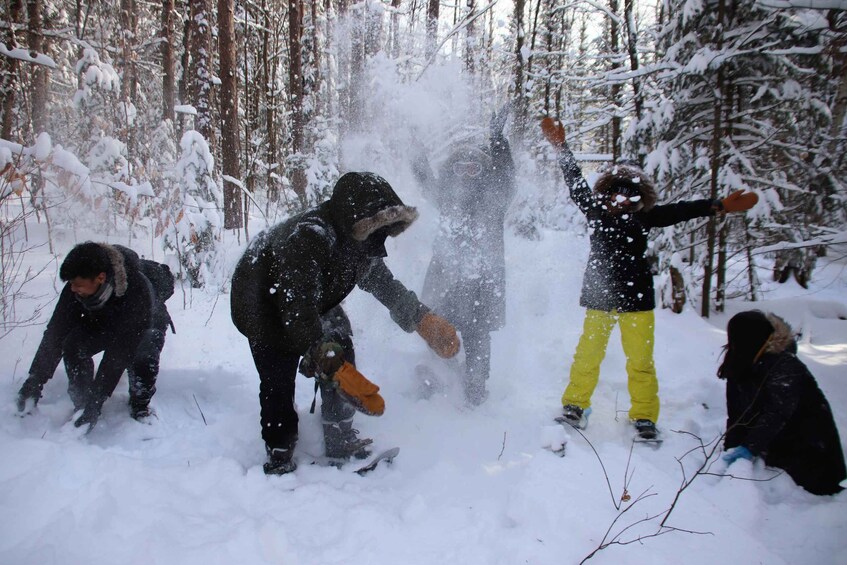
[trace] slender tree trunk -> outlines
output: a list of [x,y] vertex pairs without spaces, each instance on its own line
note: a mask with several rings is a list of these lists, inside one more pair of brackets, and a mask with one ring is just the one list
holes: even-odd
[[426,48],[425,53],[427,60],[431,59],[434,56],[437,45],[437,37],[439,14],[440,4],[440,0],[428,0],[426,27]]
[[133,45],[135,41],[135,20],[134,16],[135,4],[134,0],[121,0],[119,20],[122,28],[120,36],[121,50],[122,74],[120,88],[120,96],[123,104],[122,108],[125,128],[123,135],[126,141],[128,168],[128,174],[132,176],[133,157],[135,153],[135,141],[134,128],[131,122],[130,106],[134,104],[135,82],[135,70]]
[[240,229],[243,225],[243,216],[241,192],[240,149],[238,110],[237,64],[236,57],[234,22],[234,0],[218,0],[217,5],[219,60],[221,85],[220,89],[221,141],[223,183],[224,229]]
[[192,60],[190,82],[192,89],[192,100],[197,113],[195,120],[195,128],[207,141],[214,155],[216,146],[213,110],[213,98],[212,89],[213,73],[212,48],[211,11],[209,7],[209,0],[189,0],[191,9],[191,56]]
[[303,95],[303,77],[301,44],[302,30],[302,0],[289,0],[289,103],[291,114],[291,149],[293,158],[291,176],[291,182],[292,188],[304,205],[306,201],[306,175],[301,162],[304,138]]
[[[30,108],[31,114],[30,119],[32,126],[31,136],[33,138],[47,129],[48,73],[47,67],[40,65],[33,65],[30,86]],[[44,53],[42,6],[41,0],[27,0],[28,20],[27,40],[29,50],[36,53]]]
[[[639,61],[637,41],[637,25],[635,19],[634,8],[635,0],[624,0],[625,24],[626,25],[627,45],[630,63],[630,68],[634,73],[639,70]],[[632,78],[633,98],[637,123],[641,122],[643,114],[643,107],[644,103],[641,85],[641,80],[637,75]],[[644,140],[638,131],[634,137],[635,149],[635,153],[640,166],[644,166],[644,159],[646,155],[646,149]]]
[[401,4],[401,0],[391,0],[392,13],[391,14],[391,57],[395,59],[399,57],[400,51],[400,18],[399,9]]
[[[470,76],[475,74],[477,35],[475,22],[471,21],[466,25],[465,50],[464,57],[465,67]],[[466,0],[466,5],[468,9],[469,18],[475,11],[475,0]]]
[[525,131],[528,109],[528,102],[525,90],[525,63],[523,55],[525,28],[524,22],[525,0],[515,0],[515,9],[514,14],[516,31],[514,85],[514,106],[515,110],[514,119],[515,130],[517,135],[521,135]]
[[[18,72],[19,66],[16,58],[3,57],[2,66],[2,78],[0,78],[0,97],[3,101],[0,110],[0,135],[3,139],[12,140],[15,121],[15,110],[16,94],[19,87],[18,80]],[[8,19],[9,26],[6,44],[9,49],[18,47],[15,32],[15,25],[20,23],[23,5],[21,0],[8,0]]]
[[174,121],[175,115],[175,69],[174,46],[174,22],[175,0],[162,0],[161,34],[162,40],[161,49],[163,74],[162,79],[162,91],[163,95],[162,108],[162,119]]
[[[622,155],[622,127],[621,109],[623,105],[621,100],[622,86],[616,77],[610,87],[612,108],[614,113],[612,117],[611,126],[611,149],[613,162],[617,161]],[[621,67],[620,52],[620,32],[617,18],[610,18],[609,33],[610,47],[612,59],[611,67],[613,74],[617,74]],[[610,0],[609,9],[615,16],[619,16],[619,7],[618,0]]]

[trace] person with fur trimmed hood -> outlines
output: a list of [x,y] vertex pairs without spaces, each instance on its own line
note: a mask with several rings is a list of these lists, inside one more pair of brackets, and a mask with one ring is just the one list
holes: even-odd
[[[129,372],[130,412],[132,417],[140,420],[150,415],[149,403],[154,393],[160,352],[164,344],[164,331],[171,320],[163,303],[157,300],[152,286],[141,269],[139,256],[133,251],[120,245],[87,242],[74,246],[62,263],[59,274],[62,281],[66,282],[34,358],[29,373],[18,394],[17,407],[21,414],[29,413],[41,397],[43,386],[53,375],[59,363],[63,359],[68,377],[68,392],[76,411],[83,410],[73,424],[78,427],[87,425],[89,431],[96,425],[104,403],[112,394],[125,370]],[[95,374],[92,356],[102,351],[103,356]]]
[[388,309],[393,320],[406,332],[417,331],[441,357],[453,357],[461,347],[454,327],[434,313],[396,279],[385,264],[387,237],[400,235],[418,216],[416,208],[405,206],[386,180],[372,173],[354,172],[341,176],[328,200],[256,236],[236,266],[231,287],[231,315],[236,328],[247,338],[260,379],[261,428],[267,454],[265,474],[284,474],[297,469],[293,455],[298,436],[298,416],[294,403],[295,380],[298,369],[308,377],[316,378],[316,390],[321,390],[321,408],[326,456],[339,460],[366,456],[370,439],[360,439],[351,425],[355,411],[379,416],[385,407],[377,387],[356,371],[351,325],[339,303],[357,286],[370,293]]
[[732,317],[728,324],[724,359],[718,371],[718,377],[726,381],[727,426],[724,438],[724,462],[730,465],[739,459],[762,458],[767,466],[784,469],[799,486],[816,495],[836,494],[844,489],[839,485],[847,476],[841,442],[830,406],[810,371],[797,356],[797,345],[789,325],[781,318],[773,314],[752,310],[739,313]]
[[433,247],[433,254],[426,274],[422,296],[427,303],[458,327],[465,352],[465,373],[463,382],[466,402],[474,407],[486,399],[486,381],[490,373],[491,332],[501,329],[505,323],[506,270],[503,228],[507,211],[514,195],[514,165],[508,141],[502,133],[509,111],[508,105],[493,116],[490,125],[490,138],[487,146],[461,145],[452,149],[436,177],[422,148],[418,149],[411,167],[427,198],[435,203],[440,212],[440,226]]
[[567,145],[562,124],[548,117],[541,122],[542,133],[560,153],[559,163],[572,199],[586,216],[590,231],[590,252],[579,303],[587,309],[583,329],[570,371],[570,380],[562,398],[564,419],[573,425],[583,425],[593,392],[598,382],[600,367],[612,329],[618,322],[625,356],[631,405],[629,415],[639,436],[647,440],[657,438],[656,424],[659,414],[658,382],[653,359],[655,294],[652,275],[646,255],[649,229],[668,226],[695,218],[710,216],[720,212],[748,211],[759,200],[755,193],[734,192],[722,200],[703,199],[657,206],[657,194],[651,179],[634,164],[618,164],[611,167],[598,178],[592,191],[584,178],[572,152]]

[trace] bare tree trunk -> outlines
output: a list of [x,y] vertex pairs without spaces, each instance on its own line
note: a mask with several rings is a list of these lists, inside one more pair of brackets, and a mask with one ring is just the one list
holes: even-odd
[[135,20],[134,15],[135,5],[134,0],[120,0],[120,12],[119,19],[122,30],[120,36],[121,47],[122,77],[120,88],[120,95],[123,106],[125,131],[123,133],[126,143],[127,153],[128,171],[131,177],[135,142],[134,128],[130,120],[130,107],[133,103],[135,90],[135,70],[133,45],[135,38]]
[[212,87],[213,76],[212,47],[212,32],[210,22],[211,13],[208,0],[189,0],[191,11],[191,60],[189,83],[192,89],[192,100],[197,113],[195,120],[195,128],[207,141],[214,155],[216,146],[213,110]]
[[391,57],[395,59],[399,57],[400,49],[400,20],[399,9],[401,4],[401,0],[391,0],[391,6],[393,10],[391,16]]
[[[639,68],[639,64],[637,40],[637,27],[635,19],[634,8],[635,0],[624,0],[625,21],[627,36],[627,46],[630,63],[630,69],[635,73]],[[640,123],[643,115],[643,107],[644,103],[640,77],[634,76],[632,80],[633,98],[637,122]],[[646,149],[641,135],[636,133],[634,141],[635,143],[635,153],[640,166],[644,166],[644,158],[646,155]]]
[[306,201],[306,188],[307,180],[300,160],[302,156],[304,137],[303,99],[303,79],[301,46],[302,26],[302,0],[289,0],[289,102],[291,114],[291,149],[294,159],[292,164],[291,179],[292,188],[304,205]]
[[515,109],[514,120],[516,135],[522,135],[525,130],[528,110],[528,103],[525,91],[525,62],[523,58],[524,40],[525,29],[524,22],[525,0],[515,0],[515,12],[514,12],[516,31],[515,60],[514,99],[513,105]]
[[[610,88],[612,108],[614,113],[612,117],[611,126],[611,149],[613,162],[617,161],[622,155],[622,128],[621,130],[622,119],[620,113],[623,105],[621,100],[622,86],[616,77]],[[613,74],[617,74],[621,67],[619,38],[620,32],[617,18],[610,18],[609,32],[610,47],[612,59],[611,67]],[[609,5],[610,10],[616,17],[619,13],[619,7],[618,0],[610,0]]]
[[237,67],[235,43],[234,18],[234,0],[217,0],[218,42],[221,86],[220,95],[223,187],[224,229],[240,229],[243,225],[243,212],[241,202],[240,146],[238,111]]
[[[40,65],[33,65],[30,86],[31,115],[30,119],[32,126],[31,134],[33,139],[40,133],[47,130],[48,73],[47,67]],[[28,47],[31,52],[44,53],[42,9],[42,0],[27,0],[28,20],[28,28],[27,33]]]
[[[270,168],[278,163],[277,144],[276,109],[276,65],[271,61],[277,61],[276,56],[271,57],[271,53],[276,53],[276,26],[274,26],[274,34],[272,38],[271,34],[272,24],[271,7],[263,0],[262,4],[263,16],[262,45],[262,84],[265,91],[265,116],[267,136],[267,145],[266,160]],[[274,173],[272,167],[267,174],[267,181],[268,201],[277,202],[279,198],[278,186],[274,178]]]
[[173,121],[175,117],[175,69],[174,46],[174,21],[175,0],[163,0],[162,4],[161,27],[162,44],[161,49],[163,74],[162,81],[162,91],[163,95],[162,108],[162,119]]
[[[477,35],[475,23],[472,19],[466,26],[465,49],[464,57],[465,67],[468,73],[472,75],[475,73]],[[475,12],[475,0],[466,0],[466,5],[468,9],[468,18]]]
[[429,0],[428,2],[426,26],[426,48],[425,53],[427,60],[431,59],[434,56],[437,44],[437,35],[439,14],[440,4],[440,0]]
[[[0,135],[3,139],[12,140],[12,133],[15,121],[15,111],[16,93],[18,89],[18,64],[17,59],[10,57],[3,57],[2,74],[0,81],[0,96],[3,100],[0,110]],[[12,50],[18,46],[15,34],[15,27],[21,20],[23,6],[21,0],[8,0],[8,19],[9,27],[8,32],[7,47]]]

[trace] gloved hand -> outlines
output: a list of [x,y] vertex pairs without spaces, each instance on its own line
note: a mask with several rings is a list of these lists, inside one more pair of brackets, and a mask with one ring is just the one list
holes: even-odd
[[754,458],[753,454],[743,445],[732,448],[724,453],[722,460],[729,466],[739,459],[744,459],[750,461]]
[[497,111],[493,113],[489,124],[492,137],[498,137],[502,136],[503,130],[511,110],[511,103],[507,103]]
[[460,342],[454,326],[445,319],[428,311],[421,320],[418,326],[417,331],[434,351],[442,358],[449,358],[453,357],[458,353],[460,346]]
[[544,135],[548,142],[556,148],[561,148],[566,145],[565,138],[565,131],[562,123],[550,117],[545,117],[541,122],[541,128]]
[[16,406],[19,413],[25,414],[32,410],[38,402],[41,396],[41,387],[30,378],[25,380],[20,389],[16,401]]
[[719,210],[727,213],[734,212],[745,211],[751,209],[758,201],[758,195],[753,192],[744,192],[744,190],[738,190],[733,192],[726,197],[720,200]]
[[334,375],[344,362],[344,354],[342,346],[336,342],[321,342],[312,346],[302,358],[299,367],[299,371],[306,376],[310,378],[318,377],[325,375],[330,377]]
[[100,403],[90,402],[85,408],[81,416],[74,422],[74,426],[78,428],[88,425],[89,427],[86,433],[90,432],[96,425],[101,413],[102,404]]
[[369,416],[379,416],[384,413],[385,401],[378,392],[379,387],[367,379],[350,362],[344,362],[335,372],[333,378],[337,386],[336,390],[338,394],[359,411]]

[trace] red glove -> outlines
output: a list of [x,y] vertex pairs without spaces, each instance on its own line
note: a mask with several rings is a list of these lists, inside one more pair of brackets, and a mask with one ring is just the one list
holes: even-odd
[[541,128],[543,133],[546,138],[554,147],[559,148],[564,147],[565,143],[565,131],[562,123],[550,117],[545,117],[541,122]]
[[737,212],[749,210],[758,202],[758,195],[753,192],[744,192],[744,190],[737,190],[721,200],[721,210],[728,213],[731,212]]
[[421,320],[418,326],[417,331],[424,339],[430,347],[442,358],[450,358],[454,356],[458,353],[460,346],[460,341],[454,326],[445,319],[428,311]]

